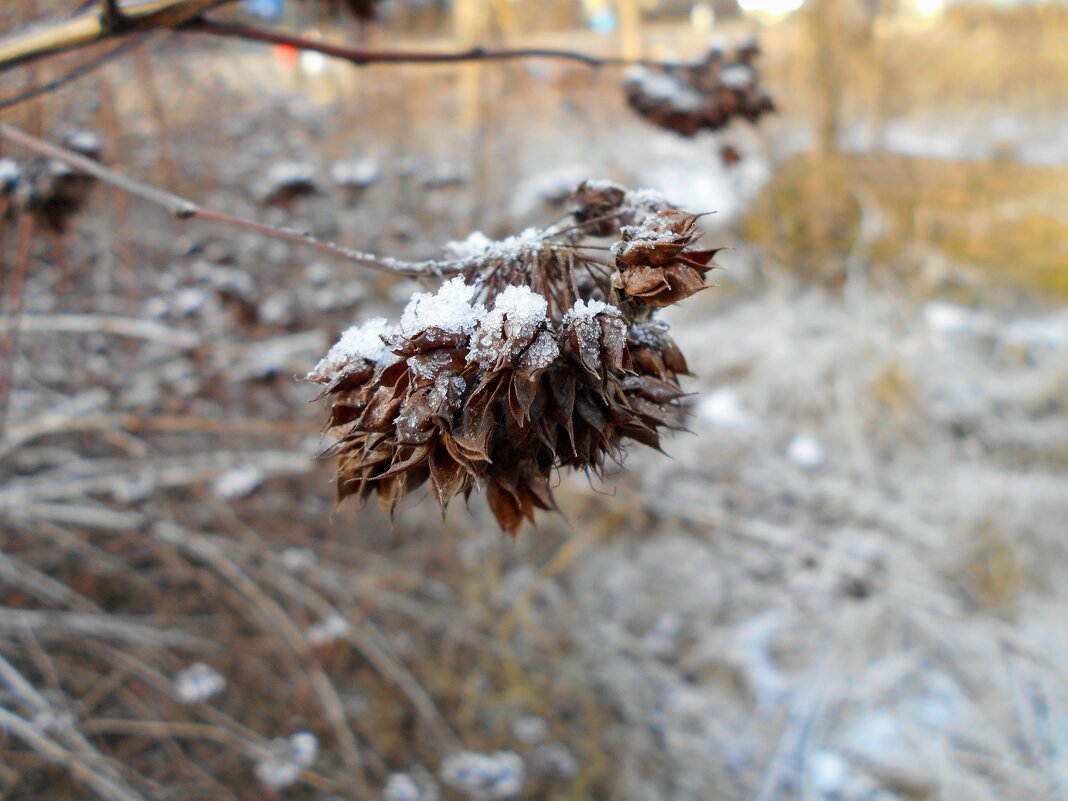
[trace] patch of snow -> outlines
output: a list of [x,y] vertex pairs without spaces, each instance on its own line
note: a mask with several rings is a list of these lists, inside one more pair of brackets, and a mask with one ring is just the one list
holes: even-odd
[[666,208],[670,206],[664,195],[660,191],[650,188],[642,188],[640,189],[627,191],[625,195],[625,204],[629,206],[641,207],[662,208]]
[[721,388],[712,392],[698,404],[697,413],[700,419],[710,425],[746,433],[755,432],[756,426],[749,411],[741,403],[733,389],[727,388]]
[[347,620],[339,615],[334,614],[326,617],[310,626],[306,632],[306,638],[311,645],[316,647],[330,644],[346,636],[349,632],[351,627]]
[[314,551],[308,548],[295,547],[291,546],[284,549],[280,556],[280,561],[284,569],[290,572],[301,572],[310,568],[316,564],[317,557]]
[[850,777],[851,770],[847,760],[835,751],[825,749],[817,752],[811,758],[809,768],[809,774],[813,789],[822,796],[837,797],[844,789]]
[[528,715],[518,719],[513,723],[512,730],[516,739],[525,744],[531,745],[540,743],[548,737],[550,729],[547,721],[541,717]]
[[601,313],[610,314],[617,316],[621,316],[621,312],[617,307],[599,300],[593,299],[586,301],[580,299],[576,301],[569,311],[565,314],[563,321],[565,325],[571,321],[580,318],[592,318]]
[[490,755],[464,751],[447,756],[441,765],[441,779],[446,785],[466,795],[472,801],[504,801],[519,795],[525,780],[525,770],[522,758],[514,752],[503,751]]
[[5,194],[13,190],[19,182],[21,178],[21,172],[18,165],[12,158],[0,158],[0,194]]
[[474,230],[464,240],[454,240],[447,243],[444,248],[448,257],[460,261],[474,260],[483,256],[493,247],[494,242],[480,230]]
[[670,103],[675,110],[698,112],[705,108],[706,100],[702,94],[675,76],[665,72],[639,69],[632,72],[627,78],[625,84],[629,88],[636,89],[649,98]]
[[317,737],[309,732],[297,732],[287,739],[277,738],[271,742],[272,755],[257,762],[254,768],[255,777],[269,790],[276,791],[289,787],[297,781],[304,770],[310,768],[317,761],[319,744]]
[[1068,347],[1068,319],[1062,315],[1062,319],[1052,318],[1014,321],[1008,324],[998,338],[1002,346],[1019,347],[1037,350],[1058,350]]
[[411,776],[406,773],[398,772],[389,774],[387,782],[382,792],[382,801],[426,801],[423,792]]
[[445,251],[449,258],[460,261],[473,261],[479,259],[494,261],[519,261],[526,253],[540,248],[545,238],[545,233],[541,228],[529,227],[520,233],[499,241],[491,239],[480,231],[473,231],[462,241],[452,241],[446,244]]
[[544,297],[532,291],[528,286],[507,286],[496,298],[492,310],[486,314],[473,338],[468,360],[488,369],[500,359],[509,360],[517,356],[520,350],[528,345],[540,326],[546,323],[547,301]]
[[754,84],[756,80],[756,75],[753,69],[743,64],[731,64],[722,68],[719,74],[719,78],[722,84],[731,88],[741,89]]
[[816,470],[824,464],[825,458],[824,448],[820,440],[810,433],[799,433],[792,438],[787,446],[786,455],[797,466],[806,470]]
[[332,164],[330,170],[330,177],[335,185],[346,188],[356,189],[369,187],[379,179],[380,171],[376,162],[370,158],[351,161],[337,161]]
[[183,670],[176,676],[174,684],[174,696],[180,703],[187,704],[199,703],[207,700],[225,689],[227,681],[224,677],[208,665],[198,662]]
[[924,306],[923,313],[926,324],[937,333],[944,335],[967,333],[987,334],[993,326],[993,322],[988,316],[961,305],[940,301],[931,301]]
[[457,277],[445,283],[436,293],[415,293],[402,314],[399,329],[404,336],[415,336],[429,328],[437,328],[447,332],[470,334],[485,315],[486,311],[484,305],[471,303],[478,287],[466,284],[462,277]]
[[250,465],[245,465],[228,470],[220,474],[212,484],[212,490],[219,497],[228,500],[241,498],[250,494],[261,484],[265,477],[262,471]]
[[381,338],[394,330],[383,317],[371,319],[362,324],[349,327],[307,376],[311,380],[321,379],[342,368],[358,360],[365,360],[385,367],[400,359]]

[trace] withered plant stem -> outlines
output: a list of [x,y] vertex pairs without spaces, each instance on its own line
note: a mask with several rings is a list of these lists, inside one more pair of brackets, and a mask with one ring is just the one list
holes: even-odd
[[507,48],[491,49],[476,47],[454,52],[441,52],[417,50],[399,51],[374,50],[313,40],[300,36],[241,23],[221,22],[198,18],[181,26],[181,30],[197,32],[293,47],[300,50],[309,50],[346,61],[358,66],[374,64],[444,64],[465,62],[546,59],[570,61],[594,68],[616,66],[642,66],[654,68],[676,68],[682,66],[679,62],[594,56],[583,52],[554,48]]
[[191,200],[144,182],[131,178],[96,161],[39,138],[9,124],[0,124],[0,138],[49,158],[55,158],[78,170],[122,191],[162,207],[178,220],[210,222],[255,232],[268,237],[307,247],[323,253],[376,271],[409,276],[432,276],[454,275],[466,271],[462,262],[407,262],[382,258],[318,239],[308,233],[293,229],[279,228],[260,222],[203,207]]

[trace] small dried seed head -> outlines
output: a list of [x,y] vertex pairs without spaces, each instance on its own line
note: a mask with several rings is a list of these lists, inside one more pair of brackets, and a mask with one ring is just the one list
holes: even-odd
[[712,50],[701,63],[690,66],[659,70],[637,69],[624,81],[624,89],[628,102],[634,110],[654,124],[686,136],[692,136],[701,130],[717,130],[726,126],[737,116],[755,123],[763,114],[776,110],[772,99],[759,85],[759,76],[753,64],[760,50],[755,44],[749,43],[738,48],[729,61],[720,50]]
[[686,297],[704,285],[700,277],[709,269],[712,252],[691,249],[698,237],[694,216],[670,207],[659,195],[586,181],[576,192],[593,221],[592,207],[605,210],[618,237],[612,262],[585,255],[581,223],[558,237],[550,231],[529,231],[498,243],[476,234],[449,246],[466,275],[447,281],[437,292],[415,294],[395,327],[380,318],[349,329],[308,375],[332,401],[327,427],[338,441],[330,451],[338,457],[338,498],[375,496],[390,512],[410,490],[429,482],[444,512],[450,500],[485,485],[490,510],[505,531],[514,532],[538,510],[555,509],[551,486],[555,471],[569,467],[601,475],[609,464],[620,462],[629,440],[660,448],[660,430],[679,428],[681,391],[677,379],[688,372],[685,359],[662,325],[647,320],[655,309]]

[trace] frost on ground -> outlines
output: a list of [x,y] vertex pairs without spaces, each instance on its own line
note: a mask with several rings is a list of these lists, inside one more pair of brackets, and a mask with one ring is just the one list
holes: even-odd
[[696,437],[677,436],[666,446],[672,460],[634,450],[622,481],[643,513],[657,520],[658,536],[617,536],[585,554],[557,586],[565,595],[543,605],[546,628],[567,619],[580,675],[619,712],[619,725],[604,737],[619,746],[621,798],[699,801],[714,787],[722,799],[1053,798],[1068,763],[1063,721],[1068,710],[1068,640],[1062,626],[1067,593],[1061,578],[1068,563],[1068,399],[1068,317],[1064,312],[1007,319],[938,304],[919,310],[876,298],[854,311],[815,291],[764,296],[674,319],[672,333],[693,357]]

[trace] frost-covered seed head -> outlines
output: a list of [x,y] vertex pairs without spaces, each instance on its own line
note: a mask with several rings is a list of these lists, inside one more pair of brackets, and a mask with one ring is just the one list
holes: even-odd
[[[504,531],[514,532],[538,510],[555,509],[551,490],[555,473],[565,467],[604,475],[608,465],[620,461],[628,441],[658,447],[661,429],[679,428],[679,376],[688,372],[678,347],[649,319],[655,309],[698,291],[712,253],[691,248],[699,236],[693,216],[670,207],[656,192],[632,192],[609,182],[589,181],[579,186],[574,218],[591,222],[559,229],[532,229],[496,243],[478,231],[446,248],[463,274],[444,283],[437,292],[419,292],[410,299],[396,327],[379,318],[349,330],[309,375],[333,400],[328,427],[338,459],[338,498],[375,496],[390,511],[414,488],[429,482],[444,511],[450,500],[484,486],[491,511]],[[619,236],[613,262],[587,255],[582,248],[584,237],[601,233],[602,223]],[[327,619],[309,628],[309,641],[326,644],[342,632]],[[608,209],[603,220],[589,215]]]

